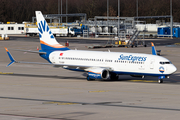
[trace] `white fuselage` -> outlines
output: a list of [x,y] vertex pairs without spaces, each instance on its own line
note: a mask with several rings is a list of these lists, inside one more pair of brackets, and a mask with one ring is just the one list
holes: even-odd
[[118,52],[110,52],[90,51],[72,50],[68,50],[66,51],[56,51],[52,52],[49,56],[50,61],[54,64],[63,66],[77,66],[81,67],[82,66],[93,67],[110,68],[114,71],[119,72],[119,74],[143,74],[152,76],[161,75],[169,75],[175,72],[176,71],[176,67],[167,59],[163,57],[155,55],[145,54],[132,53]]

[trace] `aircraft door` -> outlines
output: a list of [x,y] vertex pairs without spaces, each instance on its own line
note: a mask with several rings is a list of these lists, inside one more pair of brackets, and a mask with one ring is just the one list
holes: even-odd
[[150,69],[154,69],[154,65],[155,61],[153,58],[150,62]]

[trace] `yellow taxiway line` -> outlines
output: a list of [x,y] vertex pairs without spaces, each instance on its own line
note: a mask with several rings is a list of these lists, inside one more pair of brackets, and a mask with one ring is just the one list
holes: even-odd
[[15,73],[10,73],[12,72],[8,73],[0,72],[1,75],[6,75],[13,74]]
[[144,82],[153,83],[158,82],[156,81],[148,80],[150,81],[146,80],[130,80],[128,81],[135,82]]

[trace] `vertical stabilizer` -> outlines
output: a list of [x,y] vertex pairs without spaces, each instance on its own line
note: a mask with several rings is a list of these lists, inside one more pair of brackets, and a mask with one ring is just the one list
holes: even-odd
[[38,26],[39,36],[41,45],[41,49],[44,51],[53,50],[68,50],[70,49],[62,45],[57,42],[54,36],[49,28],[49,27],[41,12],[42,11],[36,11],[35,14],[36,12],[36,17]]

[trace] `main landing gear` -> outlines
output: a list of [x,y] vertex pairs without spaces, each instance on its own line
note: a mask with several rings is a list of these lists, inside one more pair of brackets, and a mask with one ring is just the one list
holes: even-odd
[[111,73],[110,75],[110,79],[113,80],[118,80],[119,79],[119,75],[115,74],[116,73]]

